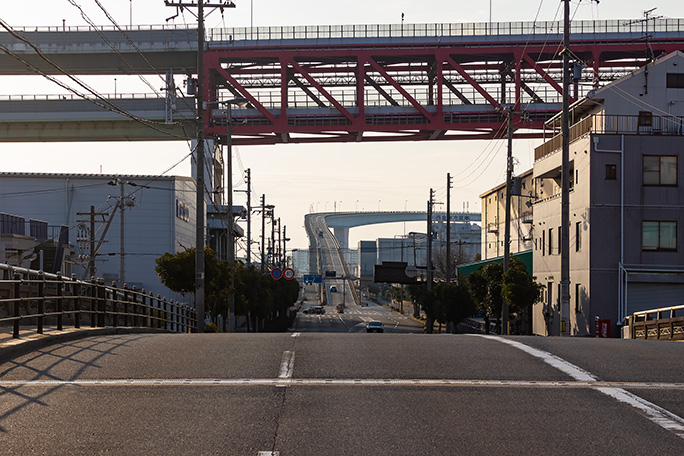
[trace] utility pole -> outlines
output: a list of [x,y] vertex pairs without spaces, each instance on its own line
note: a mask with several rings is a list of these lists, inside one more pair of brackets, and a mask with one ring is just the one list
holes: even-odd
[[430,187],[430,192],[427,211],[427,245],[428,243],[427,251],[427,290],[429,293],[432,289],[433,280],[432,257],[432,213],[434,194],[434,190]]
[[286,226],[283,226],[283,231],[282,229],[283,236],[282,240],[283,248],[283,268],[287,268],[288,267],[286,243],[287,243],[288,239],[286,236]]
[[120,188],[120,198],[119,202],[120,208],[120,266],[119,281],[118,285],[121,289],[125,283],[125,202],[124,183],[122,179],[118,179]]
[[251,204],[251,169],[247,169],[246,172],[247,194],[247,263],[248,267],[251,266],[251,215],[252,211]]
[[196,93],[197,127],[196,166],[197,170],[196,187],[196,236],[195,245],[196,249],[195,262],[195,298],[197,318],[197,332],[204,332],[205,294],[205,270],[204,266],[205,224],[204,173],[205,163],[205,156],[204,103],[204,7],[217,8],[236,7],[231,1],[225,1],[221,3],[205,3],[205,0],[187,2],[182,1],[176,2],[169,0],[165,0],[165,5],[178,8],[198,8],[197,62],[197,88]]
[[[513,106],[508,107],[508,142],[507,165],[505,205],[504,247],[503,270],[504,274],[508,271],[510,258],[511,214],[511,203],[513,164],[512,146],[513,132]],[[502,296],[501,335],[508,335],[509,317],[509,305],[507,299]]]
[[275,234],[275,230],[276,220],[274,216],[274,211],[271,211],[271,226],[270,255],[271,253],[270,263],[269,263],[272,267],[275,266],[276,260],[276,253]]
[[[227,182],[227,189],[228,223],[227,256],[230,269],[230,284],[231,290],[234,290],[235,270],[235,257],[234,220],[233,207],[232,160],[232,105],[228,102],[227,109],[227,120],[228,124],[227,137],[227,168],[226,172]],[[233,291],[230,291],[228,298],[228,332],[231,333],[235,332],[235,296]]]
[[93,205],[91,205],[90,212],[90,236],[89,249],[90,249],[88,270],[91,277],[96,277],[95,260],[95,254],[96,256],[95,247],[95,217],[96,213]]
[[[106,235],[114,217],[119,207],[120,202],[118,202],[113,208],[111,213],[96,213],[93,205],[91,206],[90,211],[84,213],[78,212],[76,216],[88,216],[88,220],[77,219],[80,226],[85,226],[85,223],[89,221],[89,231],[88,235],[89,255],[88,267],[84,272],[84,279],[94,278],[96,275],[95,259],[100,249],[105,241]],[[96,242],[95,236],[96,234],[95,225],[96,221],[95,216],[102,216],[104,225],[99,241]],[[105,221],[105,216],[109,218]],[[90,272],[90,278],[88,275]]]
[[570,176],[569,169],[569,98],[570,82],[569,67],[570,51],[569,47],[570,35],[570,0],[563,0],[564,6],[563,62],[563,101],[562,124],[562,163],[561,226],[560,240],[561,250],[561,290],[559,315],[560,313],[560,335],[569,335],[569,319],[570,313],[569,304],[570,300],[569,291],[570,280],[569,273],[569,180]]
[[446,282],[449,283],[451,279],[451,245],[450,212],[450,200],[451,178],[450,173],[447,173],[447,190],[446,213]]
[[265,210],[265,196],[266,195],[262,194],[261,201],[261,213],[262,217],[261,238],[261,255],[260,268],[262,275],[265,270],[265,218],[266,217]]

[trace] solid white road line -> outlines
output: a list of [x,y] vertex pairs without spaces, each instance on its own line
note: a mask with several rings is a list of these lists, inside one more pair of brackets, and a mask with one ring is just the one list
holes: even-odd
[[288,377],[253,379],[113,379],[91,380],[58,380],[0,381],[0,387],[12,388],[17,387],[41,387],[74,386],[90,387],[105,386],[117,386],[121,387],[132,386],[244,386],[377,386],[400,387],[406,386],[417,387],[460,387],[479,388],[483,387],[506,388],[541,388],[564,389],[603,389],[615,391],[626,388],[633,389],[684,390],[684,383],[615,382],[589,381],[536,381],[514,380],[469,380],[447,379],[335,379],[295,378]]
[[596,386],[596,390],[618,401],[632,406],[648,419],[678,436],[684,439],[684,419],[656,405],[623,389],[631,386],[613,387],[598,386],[600,383],[594,375],[552,354],[509,339],[502,338],[497,336],[479,335],[482,337],[498,341],[510,345],[538,358],[575,379],[581,382],[586,382],[591,385]]
[[578,381],[595,381],[598,379],[590,373],[552,354],[526,345],[513,340],[501,338],[497,336],[481,335],[480,337],[491,339],[513,346],[533,356],[541,359],[548,364],[565,373]]
[[291,351],[285,351],[283,354],[280,371],[278,378],[284,379],[291,378],[293,369],[295,352]]

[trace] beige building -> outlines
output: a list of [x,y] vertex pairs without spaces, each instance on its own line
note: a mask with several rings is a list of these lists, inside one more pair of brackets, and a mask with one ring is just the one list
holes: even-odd
[[[684,247],[679,246],[684,226],[684,194],[678,184],[684,158],[683,118],[684,114],[684,54],[676,52],[650,64],[628,76],[595,91],[572,106],[570,157],[570,304],[568,324],[571,336],[594,335],[594,323],[597,318],[610,319],[613,337],[618,335],[626,316],[636,311],[681,304],[684,294]],[[560,307],[561,139],[559,134],[536,149],[533,171],[537,198],[534,204],[533,253],[534,274],[545,287],[543,302],[535,305],[533,313],[533,332],[542,335],[560,333],[561,311]]]
[[[533,204],[536,198],[535,182],[532,168],[515,177],[511,201],[511,234],[510,253],[516,253],[531,250],[533,245]],[[480,195],[482,211],[482,228],[481,235],[482,243],[481,254],[482,260],[496,258],[504,255],[504,250],[506,187],[504,183]]]

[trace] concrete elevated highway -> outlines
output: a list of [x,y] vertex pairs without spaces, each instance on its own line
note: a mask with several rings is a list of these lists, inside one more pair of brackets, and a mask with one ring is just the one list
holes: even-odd
[[[343,265],[343,270],[348,271],[348,267],[344,259],[343,251],[349,248],[349,230],[355,227],[386,223],[418,221],[427,221],[427,213],[418,211],[380,211],[376,212],[335,212],[313,213],[305,215],[305,227],[309,240],[309,271],[323,271],[328,256],[334,256],[337,262]],[[456,212],[449,215],[452,222],[481,222],[481,213]],[[433,213],[433,222],[446,221],[446,213]]]
[[[517,137],[541,137],[544,121],[561,109],[560,58],[555,52],[562,26],[557,22],[522,23],[367,25],[238,28],[207,30],[205,60],[205,132],[225,142],[227,115],[211,103],[238,97],[249,99],[248,107],[233,110],[235,145],[290,143],[488,139],[499,138],[507,118],[505,109],[514,106],[513,120]],[[193,100],[177,89],[171,75],[196,75],[196,29],[175,27],[61,28],[29,28],[0,32],[0,75],[159,75],[164,90],[139,96],[114,96],[78,88],[78,96],[88,101],[29,96],[0,99],[0,141],[171,140],[185,140],[194,136]],[[573,55],[583,66],[571,95],[576,100],[605,81],[613,80],[664,54],[684,49],[684,19],[655,19],[647,21],[573,21],[571,39]]]

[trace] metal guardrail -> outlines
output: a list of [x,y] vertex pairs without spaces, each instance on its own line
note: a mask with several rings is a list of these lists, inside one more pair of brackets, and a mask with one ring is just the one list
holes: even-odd
[[[303,26],[275,26],[220,28],[207,28],[207,38],[211,41],[233,40],[357,38],[457,36],[467,36],[536,35],[562,34],[563,26],[562,21],[521,21],[517,22],[428,23],[384,24],[315,25]],[[625,19],[572,21],[571,26],[571,34],[651,33],[676,32],[684,30],[684,19],[676,18],[654,18],[647,21]],[[47,26],[18,26],[13,29],[19,32],[47,32],[58,33],[91,32],[95,30],[117,32],[121,29],[126,32],[169,31],[193,32],[195,27],[184,25],[159,25],[111,26],[99,26],[95,29],[89,26],[69,26],[65,25]]]
[[[316,25],[304,26],[270,26],[246,28],[216,28],[206,30],[210,47],[216,42],[260,41],[304,39],[317,40],[356,38],[366,39],[370,38],[471,37],[489,37],[500,40],[500,36],[527,36],[532,39],[537,36],[539,40],[547,40],[549,35],[562,36],[563,25],[562,21],[526,21],[528,22],[460,23],[401,24]],[[571,25],[571,35],[584,35],[626,33],[656,33],[679,32],[684,30],[684,19],[654,19],[649,21],[617,20],[573,21]]]
[[156,328],[176,332],[190,332],[196,329],[196,313],[193,307],[142,291],[105,285],[103,278],[90,281],[82,281],[37,271],[0,264],[0,325],[12,325],[12,338],[19,338],[21,325],[35,326],[37,334],[42,334],[46,324],[55,325],[60,332],[66,324],[78,328],[88,324],[92,327],[110,327],[127,326]]
[[680,306],[656,309],[634,313],[628,320],[630,334],[630,338],[635,339],[662,340],[684,340],[684,305]]

